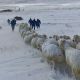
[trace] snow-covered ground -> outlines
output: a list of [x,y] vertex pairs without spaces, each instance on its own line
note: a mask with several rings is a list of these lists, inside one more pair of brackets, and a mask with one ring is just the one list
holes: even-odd
[[46,80],[47,80],[48,80],[48,75],[50,71],[50,70],[49,66],[45,63],[44,64],[41,60],[41,55],[40,57],[41,53],[40,52],[34,49],[28,45],[25,45],[25,44],[18,31],[18,26],[15,30],[15,32],[12,32],[10,27],[6,22],[5,20],[8,18],[7,15],[2,14],[4,15],[0,16],[1,19],[0,24],[2,27],[2,29],[0,31],[0,38],[1,36],[0,41],[0,80],[37,80],[37,79],[39,80],[38,78],[40,78],[40,80],[44,80],[47,78]]
[[[64,73],[64,75],[58,72],[55,73],[55,71],[50,69],[50,67],[47,63],[43,62],[42,61],[41,53],[37,50],[28,45],[25,44],[18,31],[19,26],[16,26],[15,31],[13,32],[11,31],[11,27],[7,24],[6,20],[9,18],[12,18],[17,15],[17,16],[21,16],[25,19],[23,21],[19,22],[17,22],[18,24],[22,22],[28,22],[28,20],[30,17],[33,18],[40,18],[42,23],[40,29],[36,29],[36,33],[37,32],[41,34],[48,34],[46,35],[51,36],[55,34],[62,35],[66,34],[67,35],[74,36],[72,35],[79,34],[80,36],[80,9],[68,9],[70,8],[64,9],[58,9],[60,8],[53,9],[54,7],[50,6],[52,7],[36,6],[38,7],[33,6],[29,6],[27,7],[22,7],[20,12],[2,13],[0,13],[0,26],[2,26],[2,29],[0,29],[0,80],[75,80],[72,78],[68,77],[68,75]],[[14,6],[13,8],[15,9]],[[23,10],[24,8],[24,12]]]
[[0,3],[8,3],[6,4],[11,3],[48,3],[52,4],[59,3],[71,3],[80,2],[80,0],[0,0]]

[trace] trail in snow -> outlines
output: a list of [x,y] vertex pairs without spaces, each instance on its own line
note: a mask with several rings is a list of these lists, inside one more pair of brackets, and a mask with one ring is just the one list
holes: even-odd
[[[40,78],[39,80],[45,80],[46,76],[47,77],[50,70],[48,65],[42,62],[41,61],[40,52],[32,48],[28,45],[25,45],[25,44],[18,31],[18,27],[16,28],[14,32],[12,32],[10,27],[5,21],[4,24],[3,23],[1,23],[2,29],[0,31],[0,80],[38,80],[38,78]],[[6,24],[6,25],[7,26],[3,25]]]

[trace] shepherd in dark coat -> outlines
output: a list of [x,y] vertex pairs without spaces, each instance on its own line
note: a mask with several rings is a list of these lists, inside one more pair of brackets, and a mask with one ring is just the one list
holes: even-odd
[[16,20],[14,18],[11,22],[12,31],[14,31],[15,26],[16,24]]
[[37,18],[36,24],[37,28],[40,28],[41,21],[38,19]]
[[28,22],[31,28],[33,28],[32,25],[32,19],[30,18]]
[[7,20],[7,21],[10,26],[10,19]]
[[36,21],[34,18],[32,21],[32,27],[35,31]]

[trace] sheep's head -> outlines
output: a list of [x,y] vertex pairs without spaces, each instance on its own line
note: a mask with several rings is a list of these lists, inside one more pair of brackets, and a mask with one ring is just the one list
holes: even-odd
[[59,36],[57,35],[53,35],[53,37],[57,42],[59,40]]
[[64,35],[59,37],[62,38],[66,40],[70,39],[70,36]]
[[54,38],[51,36],[49,36],[49,38]]
[[62,40],[58,40],[59,46],[61,49],[64,55],[65,55],[65,49],[71,46],[70,45],[65,39],[60,39]]
[[33,34],[33,37],[37,37],[38,35],[35,31]]
[[47,36],[48,35],[43,34],[43,36],[42,34],[43,38],[45,38],[46,40]]
[[73,41],[77,43],[79,43],[80,41],[80,36],[78,35],[74,35],[73,37]]
[[47,37],[45,34],[43,35],[38,35],[38,37],[46,39]]

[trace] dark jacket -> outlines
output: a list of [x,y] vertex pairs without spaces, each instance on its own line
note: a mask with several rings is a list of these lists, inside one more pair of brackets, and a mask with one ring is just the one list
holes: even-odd
[[16,25],[16,20],[14,18],[11,22],[11,25],[12,27]]
[[32,26],[35,27],[36,26],[36,22],[35,18],[32,22]]
[[41,22],[39,19],[37,19],[36,24],[36,26],[40,26]]

